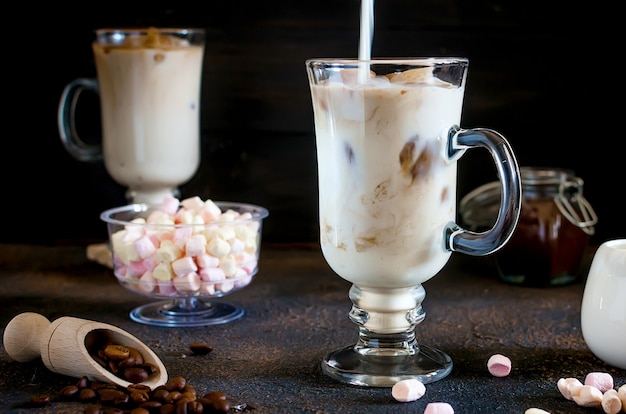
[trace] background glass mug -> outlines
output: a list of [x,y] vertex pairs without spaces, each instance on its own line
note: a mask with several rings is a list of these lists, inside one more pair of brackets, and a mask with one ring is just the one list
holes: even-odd
[[[201,82],[205,36],[204,30],[180,28],[147,28],[143,29],[100,29],[95,31],[96,39],[92,44],[98,79],[79,78],[69,83],[63,91],[58,108],[58,126],[61,140],[68,152],[79,161],[91,161],[103,159],[108,172],[115,181],[127,187],[127,199],[132,202],[159,203],[165,195],[177,195],[179,186],[193,177],[200,164],[200,110]],[[87,90],[98,93],[101,107],[102,143],[90,144],[80,138],[76,130],[76,109],[80,94]]]
[[[519,166],[505,137],[490,129],[459,129],[468,62],[462,58],[369,60],[314,59],[306,62],[313,104],[318,163],[320,240],[323,254],[332,269],[340,276],[353,284],[348,294],[353,304],[349,317],[359,328],[358,343],[327,353],[322,363],[323,372],[337,380],[356,385],[389,387],[403,379],[415,378],[424,383],[435,381],[447,376],[452,368],[452,360],[443,352],[417,342],[413,328],[425,318],[421,304],[425,296],[422,284],[438,273],[448,261],[453,251],[474,255],[486,255],[499,249],[510,238],[519,217],[521,198]],[[457,196],[457,161],[468,148],[481,147],[488,150],[494,161],[503,195],[497,220],[492,227],[481,233],[474,233],[455,224]]]

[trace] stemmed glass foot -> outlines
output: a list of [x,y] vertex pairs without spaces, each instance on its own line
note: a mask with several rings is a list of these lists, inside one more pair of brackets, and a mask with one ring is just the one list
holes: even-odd
[[412,343],[405,342],[403,346],[363,347],[361,341],[356,345],[349,346],[327,353],[322,362],[322,369],[324,373],[338,381],[354,385],[376,387],[391,387],[400,380],[410,379],[414,378],[425,384],[442,379],[452,371],[453,364],[450,356],[440,350],[424,345],[417,345],[413,334]]
[[452,371],[453,363],[449,355],[437,349],[418,343],[415,334],[415,328],[426,316],[421,304],[425,297],[425,289],[420,285],[404,288],[363,288],[352,284],[349,295],[353,304],[349,317],[359,328],[359,337],[356,344],[335,350],[325,355],[322,361],[322,369],[325,374],[341,382],[362,386],[379,387],[391,387],[400,380],[416,379],[425,384],[445,378]]
[[133,321],[149,325],[165,327],[196,327],[223,324],[233,321],[240,318],[244,315],[244,309],[231,303],[211,301],[204,301],[198,298],[191,297],[187,298],[178,298],[170,300],[160,301],[137,307],[130,312],[130,317]]

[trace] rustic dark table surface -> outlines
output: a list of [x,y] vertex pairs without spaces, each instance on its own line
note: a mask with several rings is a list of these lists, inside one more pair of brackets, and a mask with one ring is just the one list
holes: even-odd
[[[455,362],[452,373],[444,379],[426,386],[426,394],[416,402],[400,403],[392,399],[390,388],[364,388],[340,384],[321,373],[320,362],[325,352],[356,341],[357,328],[349,319],[348,284],[330,270],[316,246],[264,245],[261,252],[260,271],[251,285],[222,299],[242,305],[246,311],[244,317],[228,324],[194,328],[165,328],[142,325],[131,320],[128,311],[151,300],[126,290],[118,284],[110,269],[88,260],[82,246],[5,245],[0,245],[0,324],[2,331],[15,315],[27,311],[40,313],[52,321],[62,316],[73,316],[116,325],[136,336],[152,348],[163,361],[170,376],[183,376],[198,392],[223,391],[234,404],[245,403],[252,413],[421,413],[429,402],[444,401],[452,405],[456,413],[522,413],[535,406],[551,413],[602,413],[600,408],[582,408],[562,396],[555,385],[560,377],[574,377],[583,381],[587,373],[594,371],[609,372],[614,378],[616,387],[626,383],[626,372],[606,365],[589,351],[582,336],[580,326],[580,307],[584,285],[584,277],[572,285],[555,288],[530,288],[508,285],[499,281],[489,258],[453,256],[447,267],[424,285],[426,318],[417,328],[418,339],[447,351]],[[77,379],[50,372],[39,359],[24,363],[12,361],[2,345],[0,349],[0,413],[82,413],[85,404],[55,400],[44,409],[25,406],[33,395],[45,393],[55,396],[63,386],[76,383]],[[487,358],[496,353],[504,354],[512,360],[512,373],[503,379],[491,376],[486,367]],[[214,348],[208,355],[193,355],[188,348],[192,342],[205,342]]]

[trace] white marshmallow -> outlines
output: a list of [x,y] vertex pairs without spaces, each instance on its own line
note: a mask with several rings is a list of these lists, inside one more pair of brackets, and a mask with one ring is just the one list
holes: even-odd
[[207,242],[205,237],[199,233],[188,238],[185,243],[185,254],[188,256],[198,256],[206,254],[206,250]]
[[178,292],[183,293],[192,293],[198,291],[200,288],[200,278],[196,272],[190,272],[183,276],[177,277],[173,279],[174,286]]
[[392,390],[392,395],[394,399],[400,402],[409,402],[414,401],[420,398],[425,394],[426,390],[424,384],[416,379],[406,379],[398,382],[393,385]]
[[191,210],[200,210],[205,206],[205,202],[199,197],[198,196],[194,196],[185,199],[181,201],[181,205],[186,209]]
[[192,272],[196,272],[198,269],[196,264],[192,257],[188,256],[185,256],[172,262],[171,265],[173,271],[175,275],[181,277],[186,275]]
[[576,388],[583,386],[583,385],[578,379],[574,378],[560,378],[557,383],[557,386],[559,390],[564,397],[569,400],[573,400],[572,393]]
[[137,285],[137,289],[145,293],[150,293],[154,291],[156,287],[156,281],[151,271],[147,271],[139,278],[139,282]]
[[549,412],[542,409],[536,408],[530,408],[526,410],[525,410],[524,414],[550,414]]
[[454,411],[452,407],[449,403],[441,402],[434,402],[427,404],[425,409],[424,414],[454,414]]
[[583,407],[601,407],[602,401],[603,393],[598,389],[592,386],[586,385],[577,388],[572,394],[573,399],[576,404]]
[[623,408],[622,403],[618,395],[617,390],[613,389],[608,389],[603,395],[601,405],[602,408],[606,414],[618,414]]
[[214,237],[207,245],[207,251],[212,255],[216,257],[220,258],[226,255],[230,252],[231,247],[229,243],[223,239],[219,237]]
[[237,265],[235,257],[232,255],[226,255],[220,259],[220,263],[219,267],[223,270],[227,278],[230,278],[235,276],[237,269]]
[[206,253],[196,256],[196,262],[199,268],[199,269],[206,268],[210,268],[217,267],[219,264],[219,258],[213,256]]
[[626,414],[626,384],[620,386],[617,391],[618,397],[619,397],[622,404],[622,412],[623,410]]

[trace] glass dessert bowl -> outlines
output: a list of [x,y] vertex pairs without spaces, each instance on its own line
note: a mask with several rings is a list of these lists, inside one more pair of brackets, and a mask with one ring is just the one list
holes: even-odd
[[172,327],[184,327],[203,326],[227,323],[242,317],[245,312],[241,306],[214,300],[239,290],[250,284],[257,272],[261,244],[262,222],[270,213],[263,207],[245,203],[204,201],[197,196],[180,201],[173,197],[167,197],[160,205],[134,204],[110,209],[101,213],[100,218],[107,223],[114,274],[122,286],[135,293],[160,300],[133,309],[130,313],[131,320],[150,325]]

